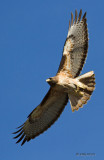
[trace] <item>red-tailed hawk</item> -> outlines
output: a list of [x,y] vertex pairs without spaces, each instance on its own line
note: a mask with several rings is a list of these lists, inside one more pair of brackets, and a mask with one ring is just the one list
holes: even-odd
[[29,115],[27,120],[24,124],[19,127],[18,131],[17,131],[13,133],[18,135],[17,136],[13,138],[18,138],[19,136],[19,140],[15,143],[21,142],[19,141],[23,140],[21,145],[23,145],[27,140],[27,142],[39,135],[48,129],[58,118],[62,112],[69,99],[70,100],[71,108],[73,112],[81,107],[85,104],[86,104],[90,97],[95,87],[95,81],[94,72],[92,71],[80,76],[79,75],[83,67],[87,55],[88,47],[88,32],[86,20],[86,13],[84,14],[82,18],[81,19],[82,14],[82,10],[80,10],[79,15],[78,17],[77,15],[77,11],[75,11],[75,19],[73,22],[73,13],[71,13],[71,24],[69,21],[69,28],[68,33],[63,50],[63,53],[60,65],[57,73],[56,76],[50,78],[46,80],[50,86],[50,88],[48,92],[42,101]]

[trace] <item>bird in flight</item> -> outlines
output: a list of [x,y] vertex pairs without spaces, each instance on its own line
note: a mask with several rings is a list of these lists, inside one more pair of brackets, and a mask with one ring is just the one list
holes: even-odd
[[25,123],[20,126],[17,131],[12,134],[18,134],[13,138],[17,138],[19,137],[18,141],[15,143],[19,143],[22,140],[21,146],[22,145],[27,141],[27,142],[41,134],[45,131],[57,120],[64,109],[66,104],[70,101],[71,108],[73,112],[78,109],[83,107],[84,104],[86,104],[95,88],[95,76],[93,71],[91,71],[87,73],[80,76],[79,75],[82,69],[85,62],[87,56],[88,46],[88,31],[87,26],[86,11],[82,17],[82,11],[81,9],[78,16],[77,10],[75,10],[75,17],[73,20],[73,13],[71,13],[71,23],[69,20],[69,25],[68,34],[64,45],[62,58],[56,75],[53,77],[47,79],[46,81],[50,86],[50,88],[48,92],[45,96],[40,104],[29,114],[28,118]]

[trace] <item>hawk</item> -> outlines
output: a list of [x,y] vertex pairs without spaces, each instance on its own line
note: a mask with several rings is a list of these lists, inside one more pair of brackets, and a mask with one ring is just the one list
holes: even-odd
[[86,12],[82,17],[82,11],[81,9],[78,16],[77,11],[76,9],[75,12],[75,18],[73,21],[73,13],[71,13],[71,24],[69,20],[69,25],[68,34],[64,45],[62,59],[57,73],[56,76],[47,79],[46,81],[50,86],[50,88],[48,92],[45,96],[41,103],[29,114],[28,118],[24,124],[22,124],[14,134],[18,134],[13,138],[17,138],[19,137],[18,141],[16,143],[21,142],[19,141],[23,140],[21,145],[23,145],[27,140],[27,142],[41,134],[45,131],[57,120],[64,109],[66,104],[70,101],[71,108],[73,112],[78,109],[83,107],[84,104],[86,104],[95,88],[95,76],[93,71],[91,71],[87,73],[80,76],[79,75],[82,69],[86,59],[88,48],[88,32],[87,25]]

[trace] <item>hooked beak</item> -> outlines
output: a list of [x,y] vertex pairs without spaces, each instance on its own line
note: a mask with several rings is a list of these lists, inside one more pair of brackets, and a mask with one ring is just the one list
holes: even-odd
[[46,82],[50,82],[50,79],[46,79]]

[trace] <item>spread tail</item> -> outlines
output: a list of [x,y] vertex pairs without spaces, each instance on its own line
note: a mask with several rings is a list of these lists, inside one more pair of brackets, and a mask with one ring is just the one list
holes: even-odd
[[72,94],[70,94],[68,95],[70,100],[71,108],[73,112],[76,110],[77,110],[81,107],[83,107],[83,105],[87,103],[87,102],[90,98],[90,95],[91,97],[93,90],[94,92],[95,86],[95,76],[93,71],[91,71],[87,73],[76,78],[77,82],[76,85],[77,83],[77,88],[75,92]]

